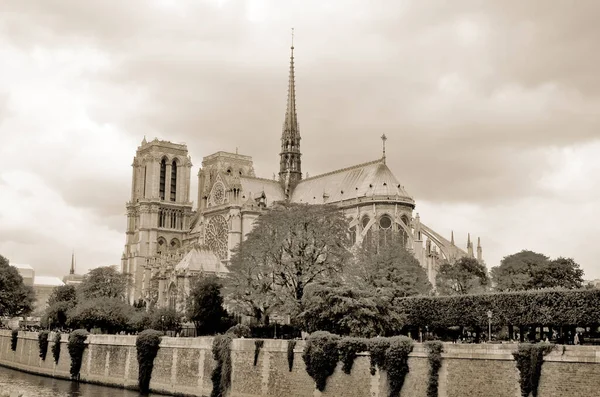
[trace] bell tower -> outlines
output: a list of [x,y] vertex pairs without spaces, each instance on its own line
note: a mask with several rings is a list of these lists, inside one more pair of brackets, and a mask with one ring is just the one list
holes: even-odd
[[127,212],[126,242],[122,258],[122,272],[132,275],[132,283],[128,291],[128,299],[130,303],[144,297],[144,290],[149,283],[150,271],[146,265],[147,259],[180,248],[189,227],[192,210],[190,199],[190,172],[192,164],[185,144],[177,144],[156,139],[149,142],[144,138],[135,155],[133,162],[131,200],[126,204]]
[[300,144],[301,136],[300,138],[299,124],[297,120],[295,90],[294,56],[293,33],[292,28],[292,39],[289,76],[287,105],[286,110],[281,140],[280,165],[279,180],[284,190],[286,199],[290,198],[295,187],[299,183],[302,178]]

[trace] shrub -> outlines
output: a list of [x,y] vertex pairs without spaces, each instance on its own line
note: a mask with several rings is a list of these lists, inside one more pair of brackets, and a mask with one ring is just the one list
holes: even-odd
[[71,360],[70,372],[72,379],[77,379],[78,381],[82,362],[82,357],[86,346],[85,342],[89,333],[83,329],[79,329],[74,331],[69,334],[68,345],[68,349]]
[[338,343],[339,360],[343,363],[342,369],[345,374],[350,374],[353,366],[354,361],[358,353],[364,351],[368,351],[366,339],[361,338],[342,338]]
[[289,340],[288,342],[287,351],[287,355],[289,371],[291,372],[293,370],[294,356],[294,349],[296,345],[296,341],[294,340]]
[[259,358],[260,351],[264,344],[264,341],[262,340],[255,340],[255,344],[254,361],[254,366],[256,366],[258,361],[258,356]]
[[399,397],[405,378],[409,371],[408,362],[408,357],[413,348],[413,342],[410,338],[402,336],[390,337],[390,345],[385,354],[385,363],[384,368],[387,373],[387,377],[389,386],[389,397]]
[[11,350],[16,351],[17,344],[18,338],[18,329],[13,329],[11,335]]
[[442,359],[441,354],[443,351],[443,344],[439,341],[429,341],[424,344],[428,351],[429,371],[429,377],[427,391],[427,397],[438,397],[438,391],[439,371],[441,367],[442,363]]
[[237,338],[247,338],[251,337],[251,330],[248,326],[241,324],[237,324],[229,328],[226,332],[226,334],[231,334],[235,336]]
[[162,332],[150,329],[142,332],[137,336],[136,341],[137,359],[139,368],[138,379],[138,383],[140,392],[145,394],[149,392],[149,388],[153,367],[153,363],[159,349],[159,345],[161,340]]
[[61,344],[61,333],[57,332],[54,337],[54,343],[52,347],[52,352],[55,363],[58,364],[60,356]]
[[384,370],[385,362],[385,356],[386,352],[390,345],[390,341],[389,338],[376,338],[368,340],[368,348],[370,355],[370,371],[371,375],[375,375],[377,367]]
[[211,394],[211,397],[224,397],[229,389],[231,382],[231,372],[232,368],[231,359],[231,350],[232,334],[227,334],[223,335],[217,335],[213,341],[212,351],[216,364],[211,375],[211,378],[213,386]]
[[533,344],[525,343],[519,345],[517,352],[513,353],[516,363],[517,368],[520,374],[520,383],[521,395],[524,397],[528,397],[531,392],[533,397],[537,397],[539,383],[543,361],[543,357],[552,351],[555,345],[545,343]]
[[45,330],[42,331],[38,333],[39,356],[43,361],[45,361],[46,355],[47,355],[49,331]]
[[302,357],[305,363],[307,373],[315,380],[316,386],[319,391],[324,391],[326,386],[327,379],[335,370],[339,357],[337,346],[340,337],[325,331],[318,331],[308,336]]

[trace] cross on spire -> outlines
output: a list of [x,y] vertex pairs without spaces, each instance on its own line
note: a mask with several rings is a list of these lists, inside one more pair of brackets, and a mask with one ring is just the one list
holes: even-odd
[[294,47],[294,29],[292,26],[291,31],[291,48],[293,51]]
[[381,138],[383,147],[383,160],[385,164],[386,154],[385,149],[385,145],[387,138],[385,134],[384,134],[379,138]]

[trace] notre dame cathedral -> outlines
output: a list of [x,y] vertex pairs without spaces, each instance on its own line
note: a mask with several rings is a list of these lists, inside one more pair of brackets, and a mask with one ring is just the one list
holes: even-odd
[[[355,245],[372,240],[380,241],[393,233],[399,233],[404,237],[405,245],[427,271],[430,280],[434,286],[436,269],[441,260],[452,260],[464,256],[474,256],[473,245],[469,236],[466,253],[455,245],[453,235],[447,240],[420,221],[419,214],[413,215],[415,202],[386,165],[385,145],[382,158],[303,179],[301,165],[300,134],[296,110],[293,45],[291,51],[287,103],[281,139],[280,166],[278,179],[266,179],[255,176],[252,157],[236,153],[218,152],[204,158],[198,174],[197,209],[194,210],[190,197],[191,160],[186,145],[155,139],[149,142],[144,138],[134,157],[131,199],[127,204],[127,219],[126,242],[122,258],[122,272],[133,274],[133,284],[127,294],[130,302],[143,298],[148,304],[163,306],[180,307],[185,300],[190,286],[190,279],[201,274],[226,275],[231,252],[252,229],[253,223],[263,210],[275,202],[284,200],[295,203],[335,204],[351,219],[350,230]],[[482,261],[482,250],[478,240],[477,259]]]

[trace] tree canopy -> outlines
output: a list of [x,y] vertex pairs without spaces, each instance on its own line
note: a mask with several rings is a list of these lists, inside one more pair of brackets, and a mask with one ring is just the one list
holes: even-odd
[[90,270],[86,275],[82,283],[78,286],[78,291],[84,299],[111,298],[124,299],[127,287],[130,281],[129,275],[121,273],[113,266],[106,266],[104,267],[100,267]]
[[215,276],[211,276],[200,278],[194,282],[189,295],[187,305],[187,317],[194,323],[198,335],[205,335],[214,334],[222,330],[224,322],[227,318],[227,313],[223,307],[223,299],[221,293],[221,281]]
[[552,260],[548,257],[542,254],[526,250],[504,257],[501,262],[500,265],[491,269],[492,279],[495,285],[495,289],[500,291],[515,290],[523,290],[545,288],[561,287],[571,289],[581,287],[583,282],[583,272],[578,264],[572,259],[564,258],[559,258]]
[[443,295],[467,294],[472,293],[483,292],[485,288],[489,285],[489,280],[486,267],[476,259],[471,257],[463,257],[453,263],[445,262],[439,267],[436,279],[436,286],[439,293]]
[[275,306],[280,313],[295,315],[302,311],[302,300],[306,286],[328,280],[339,279],[342,271],[351,255],[349,249],[351,243],[348,231],[348,221],[337,207],[329,205],[285,204],[278,204],[258,217],[254,227],[235,252],[231,262],[227,283],[228,299],[235,306],[245,308],[245,312],[255,317],[266,317]]
[[0,255],[0,316],[6,316],[10,317],[26,315],[32,311],[34,306],[35,296],[33,289],[31,287],[24,284],[23,279],[16,268],[10,265],[8,259]]
[[45,326],[63,328],[66,326],[68,319],[68,313],[72,308],[76,306],[77,302],[76,288],[72,285],[64,285],[62,286],[58,286],[54,288],[48,300],[48,306],[45,311],[42,322]]

